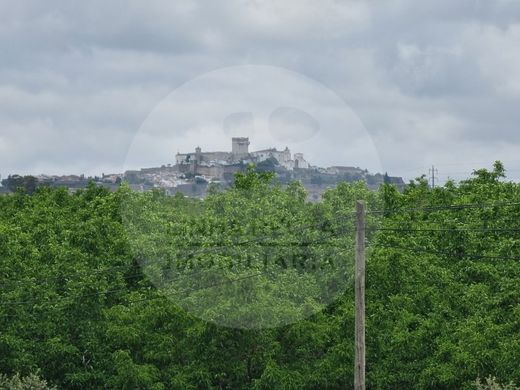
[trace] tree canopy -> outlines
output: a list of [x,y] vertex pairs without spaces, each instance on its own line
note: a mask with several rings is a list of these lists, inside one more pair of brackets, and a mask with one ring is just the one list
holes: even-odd
[[233,188],[213,192],[203,201],[157,192],[137,193],[122,185],[116,193],[92,185],[73,194],[63,189],[39,188],[29,195],[25,190],[0,198],[0,371],[3,381],[39,380],[34,373],[56,388],[182,389],[342,389],[352,387],[354,352],[354,302],[352,272],[354,242],[353,213],[356,199],[367,201],[367,386],[374,389],[473,388],[477,378],[497,377],[501,383],[520,382],[520,216],[520,185],[506,181],[504,165],[496,163],[493,170],[476,170],[472,178],[432,189],[424,178],[415,179],[401,192],[387,182],[377,192],[368,190],[364,182],[342,183],[327,192],[320,203],[307,203],[305,190],[297,182],[284,187],[273,182],[272,173],[251,170],[236,176]]

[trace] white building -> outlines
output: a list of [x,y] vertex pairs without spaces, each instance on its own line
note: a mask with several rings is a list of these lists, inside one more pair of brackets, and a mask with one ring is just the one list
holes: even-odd
[[290,150],[286,147],[283,151],[279,151],[275,148],[273,148],[249,152],[249,138],[245,137],[234,137],[232,140],[232,152],[202,152],[201,148],[197,147],[193,153],[178,153],[176,156],[176,164],[179,165],[191,164],[195,163],[204,166],[222,166],[231,164],[235,164],[241,161],[246,163],[249,162],[261,162],[274,157],[278,164],[288,170],[292,170],[295,168],[300,168],[305,169],[309,168],[309,164],[304,158],[302,153],[296,153],[293,160]]

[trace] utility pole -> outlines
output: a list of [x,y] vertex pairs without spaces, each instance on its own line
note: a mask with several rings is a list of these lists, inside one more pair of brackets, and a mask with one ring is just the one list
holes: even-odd
[[431,169],[429,169],[429,173],[431,174],[431,184],[432,188],[435,188],[435,185],[436,175],[438,175],[438,170],[436,169],[435,168],[433,164]]
[[355,357],[354,386],[355,390],[365,390],[365,203],[362,201],[357,201],[356,208],[356,247],[355,270],[355,303],[356,307],[355,316]]

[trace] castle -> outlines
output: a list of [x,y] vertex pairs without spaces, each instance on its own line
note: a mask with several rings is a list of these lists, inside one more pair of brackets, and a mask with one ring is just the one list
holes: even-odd
[[128,170],[123,174],[102,175],[102,177],[86,178],[82,176],[54,176],[22,177],[14,174],[1,182],[0,193],[10,191],[20,185],[33,187],[38,185],[63,186],[72,191],[83,188],[92,180],[97,184],[115,191],[123,180],[135,191],[145,191],[156,188],[164,189],[167,194],[182,193],[187,196],[201,198],[205,196],[210,183],[217,183],[224,188],[232,184],[236,172],[243,171],[248,163],[256,164],[259,171],[275,171],[279,183],[288,184],[293,181],[299,181],[308,190],[308,198],[313,201],[318,201],[323,192],[341,182],[365,181],[368,187],[375,190],[383,183],[395,184],[399,189],[405,186],[403,179],[399,177],[392,177],[380,173],[372,174],[358,167],[346,166],[338,166],[326,167],[310,166],[301,153],[292,155],[288,147],[280,151],[274,148],[249,152],[249,137],[232,137],[231,152],[203,152],[199,146],[191,153],[177,153],[175,163],[137,170]]
[[383,183],[389,182],[402,188],[404,183],[401,177],[389,177],[380,173],[372,174],[358,167],[346,166],[334,166],[326,168],[310,165],[304,158],[303,153],[296,153],[292,155],[288,147],[280,151],[275,148],[253,151],[249,151],[250,142],[248,137],[234,137],[231,141],[231,151],[223,151],[205,152],[198,146],[191,153],[178,153],[175,157],[175,164],[169,164],[158,167],[126,171],[123,176],[124,180],[135,190],[144,191],[154,188],[164,188],[169,195],[180,192],[188,196],[204,198],[209,183],[218,183],[225,187],[233,183],[236,172],[244,171],[247,164],[256,164],[258,170],[274,171],[280,183],[287,184],[293,181],[299,181],[306,188],[310,200],[317,201],[323,192],[341,182],[365,181],[369,188],[376,189]]
[[284,168],[291,171],[295,169],[306,169],[310,167],[309,163],[305,160],[302,153],[295,153],[293,157],[287,146],[282,152],[273,148],[249,152],[249,138],[245,137],[233,137],[231,151],[229,152],[203,152],[200,147],[196,147],[194,152],[190,153],[177,153],[176,158],[176,166],[181,173],[188,173],[221,179],[225,179],[229,176],[240,170],[243,164],[253,163],[257,164],[267,160],[270,160]]

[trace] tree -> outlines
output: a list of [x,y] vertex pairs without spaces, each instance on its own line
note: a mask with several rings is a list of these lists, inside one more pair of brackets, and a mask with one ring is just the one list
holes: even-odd
[[15,192],[21,190],[25,191],[27,194],[32,195],[35,191],[38,185],[38,180],[33,176],[8,175],[8,178],[2,181],[2,185],[8,188],[10,192]]
[[203,201],[157,191],[137,193],[123,183],[114,194],[93,184],[71,195],[66,189],[38,188],[31,197],[24,191],[0,198],[0,369],[3,383],[23,383],[25,376],[39,368],[38,375],[60,388],[222,388],[265,389],[269,388],[342,389],[352,384],[354,308],[351,268],[354,248],[353,215],[355,201],[363,198],[367,204],[367,382],[371,388],[473,388],[477,377],[499,376],[502,383],[520,383],[520,308],[520,250],[516,228],[520,219],[520,185],[502,180],[505,169],[497,165],[492,172],[485,170],[467,180],[431,189],[424,177],[412,181],[401,193],[391,184],[382,184],[378,191],[370,191],[365,182],[343,183],[325,192],[322,203],[309,204],[302,186],[296,182],[284,187],[275,183],[271,174],[249,170],[238,175],[234,186],[211,194]]
[[11,377],[8,377],[0,373],[0,390],[56,390],[56,387],[48,385],[46,381],[34,374],[22,377],[18,374]]

